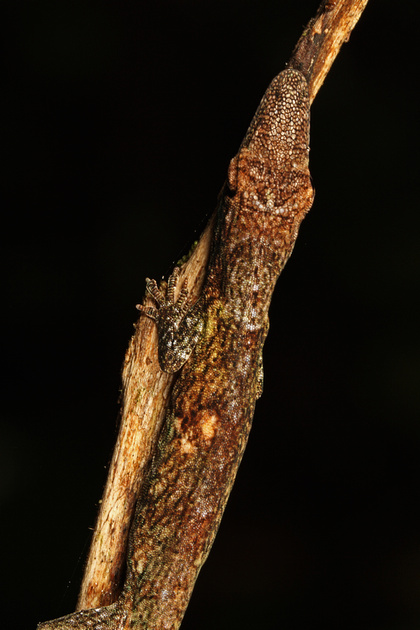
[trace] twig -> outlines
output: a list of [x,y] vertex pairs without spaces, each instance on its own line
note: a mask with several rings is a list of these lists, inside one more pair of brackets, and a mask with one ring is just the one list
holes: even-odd
[[[122,373],[122,409],[119,433],[114,451],[93,537],[76,610],[107,605],[115,600],[120,590],[129,527],[138,492],[162,424],[174,375],[162,372],[157,357],[157,336],[155,324],[148,317],[139,317],[125,357]],[[182,285],[182,280],[187,277],[192,299],[198,298],[203,282],[211,239],[213,223],[212,218],[189,260],[183,267],[178,287]],[[150,301],[146,296],[144,303]]]
[[301,71],[307,80],[309,88],[310,102],[312,103],[341,48],[342,44],[348,42],[351,33],[367,4],[369,0],[337,0],[333,1],[325,0],[320,6],[314,18],[309,21],[292,54],[288,66]]
[[[154,324],[147,317],[140,317],[125,357],[122,377],[123,387],[121,425],[95,529],[77,606],[78,610],[102,606],[115,601],[120,589],[128,531],[136,498],[162,423],[174,376],[162,372],[157,361],[157,336]],[[343,43],[348,40],[351,32],[369,0],[339,0],[322,2],[315,17],[308,23],[291,57],[288,66],[300,70],[308,80],[311,103],[315,97]],[[210,221],[191,257],[182,269],[181,280],[186,277],[193,299],[198,296],[204,279],[212,233],[214,216]]]

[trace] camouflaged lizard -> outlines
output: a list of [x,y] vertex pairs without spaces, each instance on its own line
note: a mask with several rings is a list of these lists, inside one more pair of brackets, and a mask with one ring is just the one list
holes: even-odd
[[313,194],[308,167],[309,141],[309,101],[306,80],[298,70],[286,69],[274,79],[265,94],[237,155],[231,161],[226,182],[219,198],[216,223],[206,277],[201,296],[192,307],[189,302],[187,289],[183,286],[178,301],[173,300],[178,271],[170,277],[166,294],[152,280],[147,280],[147,289],[156,302],[156,309],[140,307],[144,314],[156,320],[159,334],[159,360],[163,371],[180,371],[173,389],[170,403],[152,464],[138,500],[130,534],[125,584],[119,599],[109,606],[79,612],[38,625],[38,630],[121,630],[125,629],[172,630],[179,628],[199,571],[207,556],[221,519],[249,434],[256,400],[261,390],[261,354],[268,328],[268,309],[276,281],[292,251],[301,221],[312,205]]

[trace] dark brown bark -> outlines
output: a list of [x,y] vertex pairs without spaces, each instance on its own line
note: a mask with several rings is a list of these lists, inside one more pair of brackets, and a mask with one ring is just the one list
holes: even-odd
[[[138,321],[125,358],[122,377],[123,385],[122,407],[120,430],[113,456],[93,538],[77,607],[77,610],[105,605],[115,600],[121,588],[120,580],[124,563],[128,532],[136,499],[162,424],[174,376],[162,372],[157,361],[157,337],[154,323],[142,316]],[[315,17],[307,24],[287,66],[300,70],[308,80],[310,103],[314,99],[343,43],[347,41],[368,0],[341,0],[322,2]],[[205,274],[213,228],[213,217],[188,261],[182,269],[180,287],[183,279],[187,278],[193,299],[199,295]]]

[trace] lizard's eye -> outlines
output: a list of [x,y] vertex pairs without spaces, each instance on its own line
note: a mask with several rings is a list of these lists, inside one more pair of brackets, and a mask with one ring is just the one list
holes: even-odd
[[231,159],[228,169],[228,185],[231,192],[235,193],[237,189],[238,171],[238,155]]

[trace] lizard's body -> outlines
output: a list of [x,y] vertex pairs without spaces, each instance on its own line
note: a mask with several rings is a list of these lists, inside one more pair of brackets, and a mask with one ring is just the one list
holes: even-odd
[[121,630],[126,629],[175,630],[179,627],[197,576],[212,544],[248,438],[256,400],[260,393],[261,354],[268,327],[268,309],[276,281],[293,248],[300,223],[312,204],[313,196],[308,167],[309,135],[309,104],[306,81],[299,71],[286,70],[274,79],[265,95],[236,157],[231,161],[228,178],[220,197],[215,230],[205,284],[198,302],[188,311],[185,289],[177,303],[173,303],[174,275],[165,297],[151,280],[147,286],[158,303],[160,310],[143,308],[144,313],[158,320],[159,336],[167,342],[159,347],[161,366],[167,371],[181,370],[174,386],[165,422],[148,476],[138,501],[130,535],[126,581],[119,600],[110,606],[77,613],[38,625],[38,630]]

